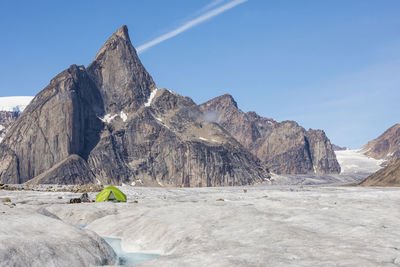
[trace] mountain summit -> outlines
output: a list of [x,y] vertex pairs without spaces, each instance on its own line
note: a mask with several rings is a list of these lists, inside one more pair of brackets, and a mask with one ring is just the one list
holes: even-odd
[[132,45],[128,33],[127,26],[123,26],[111,36],[101,48],[94,60],[87,68],[87,72],[98,88],[104,103],[104,109],[106,113],[114,113],[122,111],[120,110],[136,111],[147,99],[156,86],[151,77],[147,72],[138,57],[135,49]]
[[192,100],[165,89],[158,89],[140,61],[130,41],[127,28],[123,26],[109,38],[97,54],[93,62],[87,67],[74,65],[57,75],[32,101],[7,132],[0,146],[0,181],[4,183],[30,183],[34,184],[47,183],[69,184],[92,183],[115,184],[129,183],[135,185],[162,186],[212,186],[241,185],[258,183],[268,179],[269,175],[259,160],[249,152],[220,125],[205,119],[200,109]]

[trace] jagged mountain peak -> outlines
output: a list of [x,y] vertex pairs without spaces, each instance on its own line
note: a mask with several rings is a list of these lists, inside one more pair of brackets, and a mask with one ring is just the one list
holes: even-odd
[[137,183],[154,186],[206,186],[239,185],[258,183],[268,179],[269,175],[257,158],[248,151],[217,124],[206,120],[199,108],[190,98],[184,97],[165,89],[158,89],[140,61],[130,41],[127,28],[123,26],[107,40],[91,64],[86,68],[73,65],[55,77],[34,99],[19,118],[12,125],[0,146],[0,181],[8,183],[86,183],[95,181],[106,184]]
[[133,51],[136,56],[136,51],[132,45],[130,39],[127,26],[123,24],[123,26],[113,33],[109,39],[105,42],[96,55],[92,63],[91,64],[100,58],[107,50],[111,49],[111,50],[115,49],[118,44],[119,46],[119,43],[122,43],[129,46],[129,45],[133,47],[132,53]]
[[237,109],[238,107],[237,103],[231,94],[225,94],[220,96],[219,96],[212,99],[204,103],[206,105],[221,105],[229,107],[231,106]]
[[126,25],[124,25],[120,27],[113,35],[115,35],[120,37],[130,42],[129,34],[128,33],[128,29]]
[[156,86],[152,78],[142,64],[130,40],[127,27],[123,26],[113,34],[105,43],[97,54],[93,62],[87,68],[87,72],[98,88],[104,101],[104,109],[107,114],[118,113],[123,110],[134,111],[140,108],[147,100],[151,92]]

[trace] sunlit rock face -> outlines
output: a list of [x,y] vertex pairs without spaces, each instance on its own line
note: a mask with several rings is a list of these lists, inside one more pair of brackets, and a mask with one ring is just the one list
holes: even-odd
[[362,147],[362,152],[368,156],[377,159],[382,159],[388,161],[394,160],[400,156],[400,124],[395,124],[387,130],[381,135],[377,138],[369,142]]
[[202,111],[192,100],[165,89],[158,89],[138,58],[135,50],[130,41],[127,28],[123,26],[109,38],[97,54],[93,62],[87,67],[73,65],[58,75],[35,97],[22,114],[9,128],[0,146],[0,181],[7,183],[56,183],[60,184],[83,183],[128,184],[155,186],[181,186],[190,187],[238,185],[259,183],[268,179],[269,174],[257,157],[252,154],[219,125],[204,118]]
[[235,100],[229,95],[222,95],[207,102],[200,105],[200,108],[207,117],[218,123],[225,129],[245,147],[261,160],[270,171],[280,174],[330,173],[340,173],[340,166],[338,163],[330,141],[323,131],[311,129],[307,131],[302,127],[293,121],[288,121],[278,122],[272,119],[262,117],[254,112],[249,112],[245,113],[239,109]]

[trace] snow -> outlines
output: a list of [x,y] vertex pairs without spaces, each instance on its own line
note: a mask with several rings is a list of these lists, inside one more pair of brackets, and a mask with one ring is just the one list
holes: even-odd
[[200,140],[210,142],[210,141],[216,143],[218,143],[218,140],[214,139],[210,139],[212,140],[203,137],[199,137]]
[[158,90],[158,88],[157,88],[153,90],[150,95],[147,102],[144,104],[144,106],[149,107],[151,105],[152,101],[156,95],[156,94]]
[[110,246],[96,234],[91,231],[85,230],[65,223],[44,209],[35,212],[35,209],[20,209],[18,203],[15,208],[11,209],[6,205],[0,205],[1,218],[0,223],[0,266],[82,266],[112,264],[116,262],[116,255]]
[[[17,218],[2,213],[0,223],[0,243],[6,245],[6,250],[18,246],[18,252],[25,260],[40,264],[55,266],[67,257],[70,262],[67,266],[83,266],[77,260],[93,260],[103,252],[95,250],[87,254],[88,250],[95,249],[90,238],[91,231],[102,237],[119,238],[122,253],[145,253],[162,254],[157,258],[141,262],[139,266],[332,266],[390,266],[399,259],[400,237],[398,204],[400,200],[400,188],[333,187],[315,186],[276,186],[260,185],[246,187],[248,193],[243,193],[243,187],[196,188],[173,188],[119,187],[127,195],[128,203],[100,203],[66,204],[66,198],[79,196],[81,194],[20,191],[0,191],[0,198],[9,197],[18,205],[13,209],[0,204],[1,211],[18,213]],[[57,251],[51,257],[37,257],[38,253],[47,249]],[[34,212],[45,207],[47,214],[59,217],[62,221]],[[26,238],[40,245],[28,246],[21,240]],[[7,262],[6,266],[18,265],[22,259],[13,258],[14,262]],[[78,224],[87,224],[84,230],[72,226]],[[63,200],[56,199],[59,194],[65,194]],[[94,198],[95,194],[90,192],[89,197]],[[10,257],[4,253],[0,258]],[[220,198],[230,201],[215,201]],[[41,249],[42,244],[46,244],[46,249]],[[4,252],[4,248],[0,245],[0,251]],[[40,228],[40,238],[37,237]]]
[[162,119],[157,117],[156,118],[157,120],[161,122],[162,122]]
[[20,112],[22,112],[31,101],[34,98],[31,96],[15,96],[11,97],[0,97],[0,111]]
[[128,117],[126,113],[123,111],[121,111],[120,114],[121,119],[125,122],[126,121]]
[[168,91],[172,94],[178,96],[178,94],[171,90],[167,89],[167,91]]
[[[360,266],[393,266],[400,261],[400,219],[399,215],[400,188],[334,186],[361,181],[371,172],[380,168],[379,161],[370,159],[357,150],[336,151],[336,155],[344,171],[339,175],[273,175],[270,183],[246,187],[247,193],[243,192],[243,187],[191,188],[136,187],[127,185],[119,188],[127,195],[128,203],[96,203],[66,204],[67,200],[81,194],[0,190],[0,198],[9,197],[16,206],[0,205],[1,218],[0,223],[0,244],[6,244],[5,248],[0,245],[0,259],[7,259],[5,266],[18,265],[22,260],[33,261],[33,265],[54,266],[68,258],[68,266],[80,266],[77,259],[93,263],[102,257],[110,258],[111,253],[99,251],[93,244],[103,244],[98,236],[117,239],[119,248],[114,248],[119,256],[133,256],[129,253],[143,253],[160,254],[157,258],[148,258],[137,266]],[[11,257],[10,250],[17,248],[19,257]],[[91,199],[95,199],[96,193],[88,193]],[[84,230],[73,225],[86,225]],[[18,212],[14,218],[8,212]],[[139,178],[132,185],[143,182]],[[36,238],[40,228],[40,239]],[[70,249],[63,248],[72,244]]]
[[358,173],[362,172],[367,173],[373,173],[380,169],[382,164],[385,160],[377,160],[369,157],[362,153],[361,150],[345,150],[341,151],[335,151],[337,159],[341,167],[343,173]]
[[2,125],[0,125],[0,131],[4,129],[5,127]]
[[122,111],[118,114],[107,114],[102,118],[98,118],[102,121],[106,123],[110,123],[114,118],[118,116],[125,122],[127,119],[128,118],[128,114],[127,114],[123,111]]
[[112,114],[107,114],[102,118],[99,119],[106,123],[110,123],[116,116],[118,116],[117,114],[111,115]]

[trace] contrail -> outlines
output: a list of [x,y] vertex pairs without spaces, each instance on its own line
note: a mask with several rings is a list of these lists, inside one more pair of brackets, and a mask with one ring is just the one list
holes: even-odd
[[172,31],[160,36],[149,42],[139,46],[137,49],[137,53],[139,54],[153,46],[154,46],[179,34],[193,27],[210,19],[215,16],[216,16],[240,4],[247,2],[249,0],[233,0],[233,1],[212,10],[192,20],[187,22],[181,26]]
[[204,7],[199,11],[198,10],[198,14],[209,10],[209,9],[214,8],[214,7],[219,5],[225,1],[226,3],[226,0],[215,0],[211,2]]

